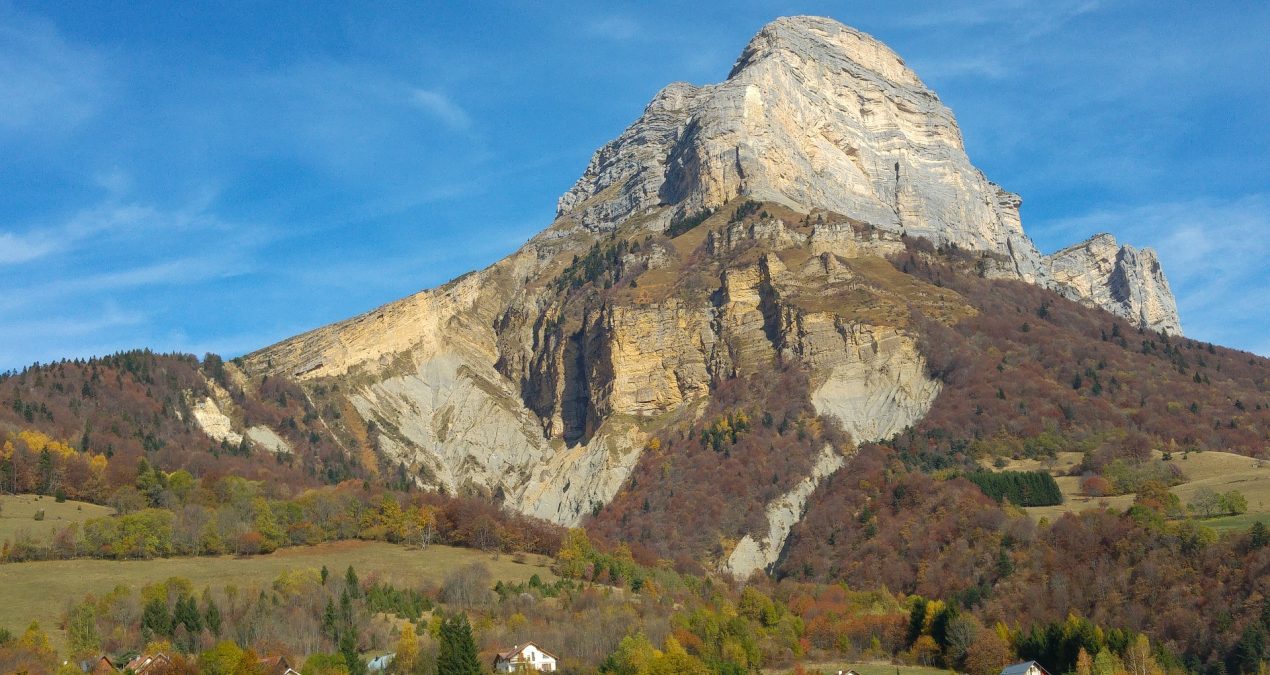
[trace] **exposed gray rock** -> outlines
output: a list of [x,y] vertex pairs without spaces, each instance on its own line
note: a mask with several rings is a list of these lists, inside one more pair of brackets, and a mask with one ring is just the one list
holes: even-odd
[[1009,256],[1020,279],[1042,282],[1045,270],[1038,252],[1022,230],[1018,214],[1019,198],[990,182],[969,162],[954,116],[893,51],[870,36],[826,18],[788,17],[768,23],[745,49],[726,81],[700,88],[677,82],[659,93],[640,118],[617,139],[599,150],[576,185],[560,200],[559,211],[593,227],[611,227],[625,217],[670,204],[682,215],[714,208],[738,196],[782,203],[805,212],[820,207],[884,229]]
[[1121,246],[1111,234],[1101,233],[1079,244],[1060,250],[1046,258],[1054,289],[1071,299],[1091,307],[1101,307],[1140,326],[1174,335],[1182,334],[1176,303],[1155,251],[1149,248],[1138,250],[1130,246]]

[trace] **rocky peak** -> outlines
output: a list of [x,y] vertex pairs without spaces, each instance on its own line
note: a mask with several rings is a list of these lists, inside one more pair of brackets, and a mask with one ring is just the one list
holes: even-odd
[[[990,181],[969,162],[954,115],[893,50],[867,34],[823,17],[784,17],[769,23],[746,45],[725,82],[701,87],[676,82],[657,94],[638,120],[595,154],[580,180],[558,201],[561,219],[603,233],[637,217],[649,231],[661,230],[669,221],[716,209],[739,197],[782,204],[802,213],[823,209],[886,231],[995,254],[1004,264],[993,264],[993,273],[1047,286],[1125,317],[1142,326],[1179,332],[1175,303],[1153,252],[1125,248],[1118,256],[1126,261],[1103,272],[1089,255],[1079,264],[1063,252],[1044,260],[1022,228],[1019,196]],[[1074,248],[1104,251],[1107,242],[1091,241]],[[1049,279],[1056,268],[1065,276],[1060,284]]]
[[[559,212],[595,231],[609,230],[625,219],[668,207],[666,218],[692,214],[718,207],[738,197],[782,204],[803,212],[823,208],[890,231],[1007,256],[1019,279],[1045,281],[1039,253],[1023,232],[1018,214],[1019,198],[990,182],[970,163],[952,113],[889,48],[867,35],[824,17],[790,17],[771,22],[750,41],[725,82],[701,87],[678,83],[663,90],[623,134],[597,152],[582,177],[560,201]],[[663,221],[651,219],[648,228],[663,226]]]
[[1130,246],[1121,246],[1112,234],[1100,233],[1083,242],[1058,251],[1046,258],[1053,288],[1069,298],[1090,306],[1101,307],[1140,326],[1181,336],[1181,327],[1175,300],[1155,251],[1149,248],[1138,250]]
[[924,87],[916,74],[907,67],[901,58],[886,45],[867,34],[828,18],[812,16],[780,17],[764,26],[745,47],[729,75],[728,79],[734,78],[750,67],[767,59],[791,59],[795,62],[807,63],[829,57],[843,66],[859,71],[867,71],[879,78],[909,86]]

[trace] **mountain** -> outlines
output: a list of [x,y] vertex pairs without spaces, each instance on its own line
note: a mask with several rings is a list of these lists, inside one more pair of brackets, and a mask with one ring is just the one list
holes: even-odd
[[[1190,453],[1217,450],[1265,459],[1270,445],[1270,360],[1183,337],[1172,293],[1154,251],[1123,246],[1107,233],[1044,257],[1021,228],[1019,198],[991,182],[969,162],[953,115],[897,55],[873,38],[826,18],[776,19],[751,39],[724,83],[668,85],[622,135],[598,150],[547,228],[505,259],[445,284],[232,360],[137,352],[0,374],[0,429],[37,429],[56,440],[93,499],[127,490],[145,466],[254,477],[281,491],[350,480],[446,492],[587,531],[601,545],[625,544],[639,563],[744,577],[759,572],[946,599],[976,611],[986,624],[1038,626],[1075,613],[1107,626],[1151,631],[1174,650],[1208,663],[1230,651],[1269,593],[1270,548],[1171,522],[1168,485],[1179,481]],[[1037,522],[963,477],[1013,460],[1055,460],[1061,451],[1081,454],[1070,481],[1091,480],[1134,498],[1132,507]],[[55,483],[37,449],[0,463],[0,479],[14,486]],[[93,481],[90,453],[107,458],[103,479]]]
[[580,180],[560,199],[557,220],[510,257],[442,286],[250,354],[240,362],[248,376],[291,375],[311,385],[340,382],[356,411],[379,430],[379,448],[429,488],[500,495],[513,508],[561,523],[573,524],[613,499],[656,429],[699,408],[720,380],[763,371],[777,361],[801,364],[810,371],[808,397],[818,414],[833,417],[857,443],[889,437],[921,418],[942,388],[927,372],[907,316],[914,307],[950,323],[975,312],[954,294],[906,277],[882,259],[904,251],[906,237],[978,253],[981,274],[1047,286],[1131,318],[1138,324],[1179,333],[1171,295],[1154,258],[1125,251],[1108,270],[1098,255],[1042,257],[1020,227],[1019,198],[987,180],[969,161],[953,115],[893,51],[871,37],[825,18],[797,17],[774,20],[748,43],[726,81],[702,87],[676,82],[658,93],[635,124],[596,153]]

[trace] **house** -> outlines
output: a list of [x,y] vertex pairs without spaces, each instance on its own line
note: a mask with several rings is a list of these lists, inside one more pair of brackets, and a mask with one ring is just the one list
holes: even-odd
[[136,675],[155,675],[168,672],[172,667],[172,663],[169,657],[161,653],[151,655],[143,654],[138,656],[127,663],[121,670],[126,671],[130,671]]
[[1001,675],[1050,675],[1036,660],[1012,664],[1007,666],[1001,671]]
[[298,671],[293,668],[285,656],[281,655],[259,659],[259,671],[265,675],[299,675]]
[[386,670],[395,658],[395,653],[388,653],[376,657],[369,660],[367,664],[367,672],[380,672]]
[[79,667],[82,672],[92,675],[102,675],[119,672],[107,656],[103,655],[95,659],[88,659],[79,662]]
[[532,643],[525,643],[514,646],[508,650],[497,654],[494,663],[495,672],[504,673],[523,672],[527,671],[556,672],[558,657],[547,652],[540,647]]

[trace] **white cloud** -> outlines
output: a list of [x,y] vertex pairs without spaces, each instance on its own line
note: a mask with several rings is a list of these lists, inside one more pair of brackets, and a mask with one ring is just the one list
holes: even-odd
[[448,96],[435,90],[417,89],[412,91],[410,99],[413,104],[429,113],[451,128],[457,130],[468,130],[472,125],[472,120],[466,112]]
[[52,133],[63,133],[93,115],[101,104],[106,92],[106,60],[93,50],[67,42],[50,23],[0,8],[0,132],[18,134],[35,130]]
[[0,265],[23,263],[41,258],[53,252],[58,248],[56,242],[42,235],[36,234],[19,234],[7,232],[0,232]]

